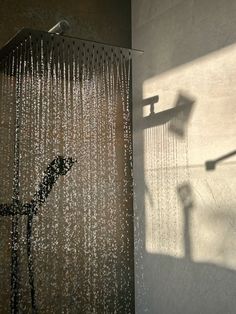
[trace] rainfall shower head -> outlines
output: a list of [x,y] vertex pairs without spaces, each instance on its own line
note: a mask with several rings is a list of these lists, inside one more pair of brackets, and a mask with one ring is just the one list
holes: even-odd
[[103,43],[67,36],[58,35],[63,33],[68,29],[69,25],[68,21],[62,20],[57,24],[48,32],[24,28],[21,30],[0,49],[0,64],[3,59],[7,58],[18,51],[24,51],[24,55],[30,52],[32,57],[33,58],[38,59],[39,54],[43,54],[44,59],[49,60],[50,58],[56,62],[63,59],[63,62],[70,63],[73,58],[77,55],[86,60],[92,59],[101,62],[110,58],[113,60],[120,59],[129,59],[133,53],[143,53],[143,51],[111,45]]

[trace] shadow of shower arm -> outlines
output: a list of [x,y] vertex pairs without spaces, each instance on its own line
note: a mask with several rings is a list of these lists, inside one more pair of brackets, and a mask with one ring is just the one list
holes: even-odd
[[142,119],[141,126],[143,129],[150,128],[156,126],[163,125],[168,122],[175,117],[177,117],[175,116],[186,108],[186,105],[180,105],[180,106],[168,109],[161,112],[153,113],[155,112],[151,111],[150,114]]
[[221,161],[229,158],[236,154],[236,150],[235,150],[231,152],[218,158],[214,160],[209,160],[205,162],[205,166],[207,171],[212,170],[214,170],[216,166],[217,163]]

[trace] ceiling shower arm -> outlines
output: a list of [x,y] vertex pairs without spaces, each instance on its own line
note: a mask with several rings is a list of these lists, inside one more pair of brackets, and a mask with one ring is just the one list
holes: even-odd
[[63,34],[70,29],[70,25],[68,21],[64,20],[62,20],[60,21],[49,30],[49,31],[47,32],[61,35]]

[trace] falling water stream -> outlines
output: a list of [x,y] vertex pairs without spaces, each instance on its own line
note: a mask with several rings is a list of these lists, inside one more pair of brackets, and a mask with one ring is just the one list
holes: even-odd
[[144,171],[146,171],[145,183],[146,217],[146,234],[145,243],[147,251],[153,253],[171,254],[175,256],[181,255],[184,250],[182,243],[182,227],[181,225],[182,209],[179,204],[178,188],[189,181],[188,164],[188,138],[187,131],[184,138],[178,136],[169,129],[170,121],[165,124],[148,128],[144,130]]
[[38,189],[48,165],[59,156],[74,159],[73,165],[66,174],[58,177],[50,193],[34,215],[8,214],[0,216],[0,313],[101,313],[133,313],[133,235],[131,161],[132,154],[131,135],[130,91],[131,57],[129,51],[84,42],[69,40],[58,40],[54,37],[29,36],[22,41],[5,57],[0,62],[0,139],[0,174],[1,178],[0,199],[2,213],[9,204],[25,204],[30,202]]

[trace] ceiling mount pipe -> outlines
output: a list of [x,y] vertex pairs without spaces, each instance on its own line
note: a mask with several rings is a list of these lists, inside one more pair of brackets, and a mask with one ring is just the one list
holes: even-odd
[[70,25],[68,21],[64,20],[62,20],[60,21],[47,32],[52,33],[53,33],[61,35],[70,29]]

